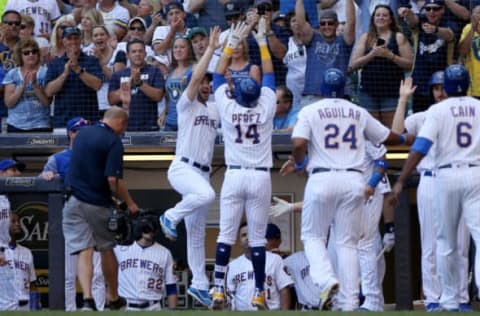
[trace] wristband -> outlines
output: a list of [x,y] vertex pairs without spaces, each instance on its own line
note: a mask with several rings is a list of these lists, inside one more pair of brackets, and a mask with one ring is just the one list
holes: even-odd
[[305,156],[302,162],[298,163],[295,160],[294,164],[296,173],[297,172],[299,172],[303,170],[307,166],[308,162],[309,161],[308,156]]
[[378,159],[374,161],[374,167],[384,169],[384,170],[388,169],[388,162],[386,160],[382,159]]
[[399,136],[400,140],[400,144],[404,145],[406,142],[406,138],[405,134],[402,134]]
[[226,46],[223,51],[223,53],[229,57],[232,56],[233,52],[233,48]]
[[261,60],[266,60],[271,59],[271,56],[268,47],[265,45],[261,45],[260,48],[260,52]]
[[383,177],[383,174],[380,173],[375,171],[372,175],[368,182],[368,185],[374,188],[375,188]]
[[384,228],[385,233],[394,233],[394,223],[392,222],[388,223],[385,223]]

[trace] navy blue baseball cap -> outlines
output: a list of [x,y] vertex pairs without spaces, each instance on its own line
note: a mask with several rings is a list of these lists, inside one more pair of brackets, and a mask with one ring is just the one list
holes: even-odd
[[66,126],[67,132],[67,133],[71,131],[73,132],[83,127],[90,125],[90,122],[87,120],[81,117],[74,117],[68,121]]
[[16,167],[19,171],[23,171],[24,170],[26,166],[24,163],[18,162],[14,160],[10,159],[0,160],[0,171],[5,171],[10,168]]
[[281,237],[281,232],[279,228],[276,224],[272,223],[268,223],[267,227],[266,234],[265,238],[268,240],[269,239],[280,239]]
[[165,12],[168,14],[170,10],[175,9],[179,9],[180,11],[184,11],[184,9],[183,4],[177,1],[173,1],[166,5],[166,6]]

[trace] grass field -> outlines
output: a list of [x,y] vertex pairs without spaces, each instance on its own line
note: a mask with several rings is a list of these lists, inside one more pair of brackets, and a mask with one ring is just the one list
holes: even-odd
[[[272,316],[287,315],[296,315],[300,316],[320,314],[326,316],[342,316],[355,314],[356,315],[369,315],[367,314],[383,316],[400,316],[404,315],[408,316],[425,315],[427,312],[415,310],[416,311],[396,311],[374,312],[323,312],[313,311],[309,312],[293,311],[284,312],[280,311],[250,312],[253,313],[267,313]],[[153,313],[171,316],[179,315],[184,316],[211,316],[215,315],[220,316],[225,316],[236,313],[245,313],[250,314],[249,312],[213,311],[182,310],[174,311],[165,310],[160,312],[133,312],[130,314],[141,315],[153,315]],[[115,311],[97,312],[75,312],[49,311],[42,311],[32,312],[36,316],[70,316],[77,315],[86,316],[95,315],[116,316],[125,315],[126,311]],[[9,315],[21,315],[26,313],[24,312],[0,312],[0,316]],[[447,315],[454,315],[450,312],[435,312],[434,316]],[[453,313],[456,315],[460,313]]]

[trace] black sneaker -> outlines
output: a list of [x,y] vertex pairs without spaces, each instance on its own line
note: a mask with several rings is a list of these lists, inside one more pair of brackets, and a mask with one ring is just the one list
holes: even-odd
[[111,310],[120,310],[125,308],[127,304],[126,300],[124,298],[120,297],[117,297],[119,298],[115,301],[111,301],[109,304],[110,311]]
[[90,298],[85,298],[83,301],[83,305],[81,309],[81,311],[97,311],[96,305],[94,299]]

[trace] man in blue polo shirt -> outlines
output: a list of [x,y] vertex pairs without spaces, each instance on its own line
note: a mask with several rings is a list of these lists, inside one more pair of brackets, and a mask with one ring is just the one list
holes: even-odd
[[124,201],[132,214],[138,213],[138,207],[129,194],[123,179],[123,145],[119,136],[125,131],[128,120],[128,115],[122,108],[113,107],[105,112],[103,120],[100,124],[85,127],[78,131],[73,145],[67,179],[70,186],[71,194],[63,209],[63,228],[65,239],[71,254],[78,254],[78,278],[83,291],[84,302],[82,310],[95,310],[95,303],[92,297],[92,281],[93,267],[92,258],[94,249],[101,253],[102,268],[107,284],[107,291],[106,295],[111,309],[119,309],[126,304],[125,300],[118,296],[118,264],[113,251],[115,244],[115,234],[109,231],[106,224],[112,213],[113,202],[112,197]]
[[155,131],[159,129],[157,122],[158,118],[158,112],[157,103],[163,98],[165,81],[159,68],[149,65],[145,61],[146,53],[144,41],[138,39],[134,39],[127,43],[127,56],[130,62],[130,66],[112,75],[109,85],[108,100],[111,105],[118,105],[124,108],[129,114],[128,131]]
[[50,64],[49,63],[45,81],[47,82],[45,92],[49,98],[54,96],[54,115],[53,122],[55,128],[62,128],[66,125],[68,120],[73,117],[81,116],[90,121],[98,121],[100,117],[96,92],[101,88],[103,79],[103,73],[100,65],[98,61],[95,57],[84,54],[81,50],[81,34],[79,29],[75,27],[66,27],[63,32],[63,43],[66,52],[63,56],[55,58]]

